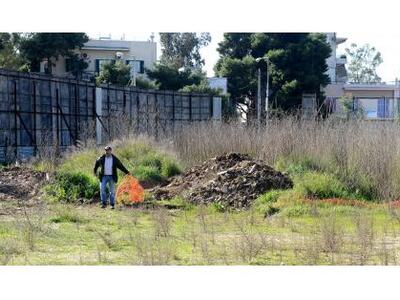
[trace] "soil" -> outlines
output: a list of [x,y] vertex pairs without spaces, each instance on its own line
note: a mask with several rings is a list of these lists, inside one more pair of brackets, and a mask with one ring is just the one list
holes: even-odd
[[289,177],[267,165],[263,161],[252,159],[249,155],[237,153],[229,153],[224,155],[216,157],[206,161],[202,164],[189,169],[186,173],[172,178],[168,185],[157,187],[151,190],[155,199],[170,199],[176,196],[181,196],[190,202],[196,204],[206,204],[215,202],[220,204],[225,207],[231,207],[240,209],[249,207],[254,200],[260,195],[272,189],[285,189],[293,187],[293,183]]
[[33,200],[37,199],[40,195],[40,190],[46,182],[46,173],[37,171],[24,167],[20,167],[12,166],[0,170],[0,201],[9,200]]

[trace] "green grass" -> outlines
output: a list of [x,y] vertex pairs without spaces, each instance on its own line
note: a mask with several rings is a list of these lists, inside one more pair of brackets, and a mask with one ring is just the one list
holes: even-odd
[[[25,215],[16,215],[12,218],[0,215],[0,263],[16,265],[188,265],[265,265],[344,264],[385,264],[385,256],[388,264],[397,264],[396,256],[400,246],[396,239],[400,226],[399,222],[383,208],[378,209],[330,206],[318,207],[316,213],[312,213],[312,206],[305,204],[288,205],[268,218],[255,210],[218,212],[212,206],[206,207],[175,208],[168,210],[160,205],[152,209],[132,208],[109,210],[102,210],[96,206],[64,204],[48,204],[46,209],[28,210],[27,213],[34,226],[30,226]],[[372,220],[374,249],[369,250],[366,262],[360,260],[363,242],[360,233],[370,231],[368,220]],[[335,253],[326,252],[321,245],[339,237],[343,240],[343,244],[338,245]],[[391,248],[384,250],[382,242],[391,243]],[[310,248],[315,239],[317,249]],[[183,199],[174,199],[178,204]],[[33,250],[30,249],[30,243],[34,244]]]

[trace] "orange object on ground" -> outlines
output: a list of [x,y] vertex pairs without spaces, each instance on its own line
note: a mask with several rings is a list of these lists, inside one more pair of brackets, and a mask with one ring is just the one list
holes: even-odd
[[130,175],[126,175],[118,186],[117,191],[117,203],[127,204],[134,203],[143,202],[144,198],[144,190],[137,179],[134,177]]

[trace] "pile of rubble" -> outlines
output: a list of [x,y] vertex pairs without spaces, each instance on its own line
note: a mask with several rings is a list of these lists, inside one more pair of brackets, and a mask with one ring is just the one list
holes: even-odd
[[182,175],[173,177],[168,185],[155,188],[151,191],[155,199],[169,199],[179,195],[182,196],[190,202],[197,204],[205,204],[216,202],[222,205],[240,209],[249,207],[254,199],[269,190],[274,189],[285,189],[293,187],[293,183],[289,177],[265,164],[263,161],[252,159],[249,155],[237,153],[229,153],[206,161],[201,165],[192,168]]
[[0,170],[0,200],[32,200],[40,195],[40,190],[44,184],[46,180],[47,175],[43,172],[39,172],[28,168],[12,166]]

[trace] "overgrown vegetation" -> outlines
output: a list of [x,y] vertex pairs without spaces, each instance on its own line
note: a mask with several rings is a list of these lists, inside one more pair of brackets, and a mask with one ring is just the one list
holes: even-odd
[[[74,202],[78,200],[85,201],[93,199],[99,191],[99,182],[93,173],[93,169],[95,161],[104,152],[99,148],[91,148],[71,153],[66,156],[57,169],[53,183],[47,186],[45,190],[51,199],[66,202]],[[115,141],[115,154],[139,181],[146,182],[151,184],[158,183],[181,172],[182,168],[176,159],[171,155],[159,149],[149,141],[143,140],[135,140]],[[39,162],[36,164],[42,171],[47,166]]]
[[[249,154],[255,158],[262,159],[271,165],[290,174],[294,180],[310,182],[302,184],[304,192],[309,195],[328,197],[341,197],[381,201],[400,199],[400,157],[397,152],[400,148],[399,127],[397,123],[383,122],[373,122],[357,119],[347,121],[334,119],[318,122],[299,119],[295,117],[286,116],[278,119],[271,119],[262,131],[257,128],[236,123],[221,124],[217,126],[213,124],[198,124],[190,126],[180,135],[173,138],[175,150],[185,165],[192,166],[212,157],[231,151]],[[306,187],[315,184],[319,186],[318,190],[311,190]],[[331,190],[326,192],[320,190],[326,187]]]
[[[241,211],[232,211],[221,205],[195,206],[178,197],[170,200],[151,201],[146,193],[146,205],[103,211],[96,206],[78,205],[74,203],[49,203],[48,208],[32,211],[28,210],[10,223],[9,218],[0,216],[0,259],[3,264],[175,264],[182,265],[219,264],[291,265],[298,264],[361,264],[398,264],[399,201],[387,203],[382,200],[397,200],[400,195],[400,180],[398,152],[397,124],[369,123],[361,121],[328,121],[324,123],[308,122],[287,118],[273,121],[263,130],[234,124],[208,124],[188,126],[182,134],[171,139],[175,154],[165,148],[165,142],[158,143],[142,138],[114,141],[115,153],[132,173],[142,181],[158,182],[208,158],[231,151],[246,153],[262,159],[279,170],[287,173],[294,181],[294,188],[287,190],[272,190],[258,197],[250,209]],[[98,189],[98,181],[92,173],[94,161],[103,151],[95,147],[66,155],[57,169],[55,188],[50,191],[57,200],[70,202],[92,196],[92,191]],[[89,194],[84,196],[77,191],[79,186]],[[2,204],[3,209],[12,209]]]

